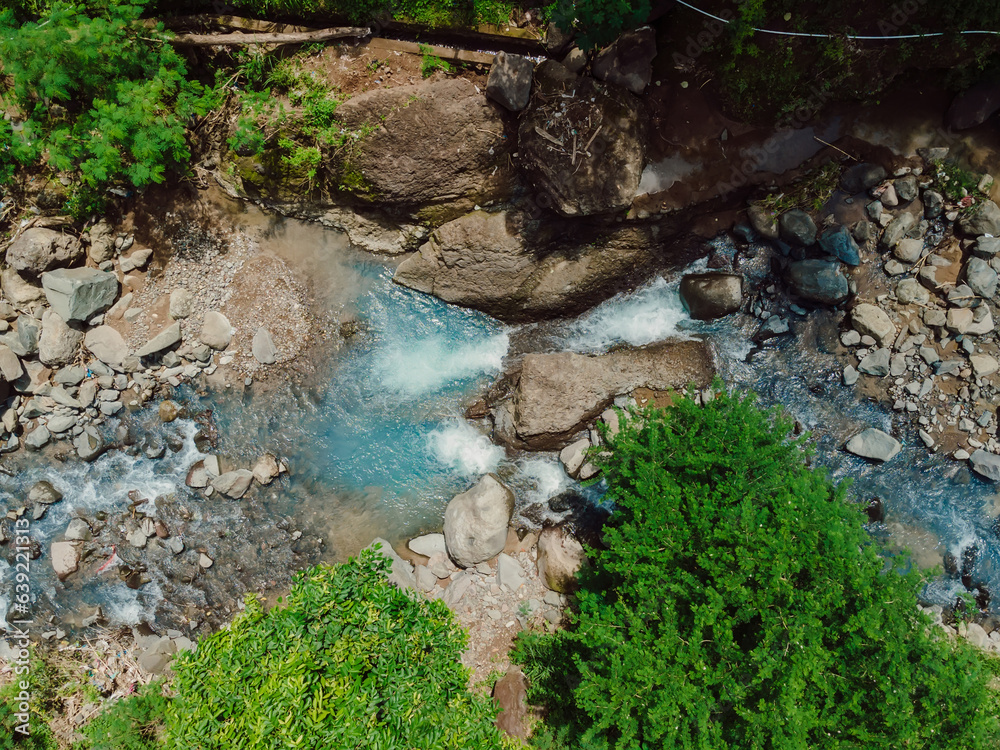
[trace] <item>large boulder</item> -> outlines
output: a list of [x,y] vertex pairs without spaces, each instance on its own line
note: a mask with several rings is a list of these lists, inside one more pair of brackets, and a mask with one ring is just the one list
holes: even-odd
[[624,87],[636,95],[641,95],[651,81],[653,70],[652,61],[657,56],[656,35],[655,30],[648,26],[623,34],[611,45],[600,52],[595,59],[592,68],[594,77],[611,84]]
[[888,347],[894,342],[896,335],[896,328],[886,313],[880,307],[867,303],[862,303],[853,308],[851,312],[851,321],[853,328],[863,336],[870,335],[883,347]]
[[224,350],[229,346],[233,335],[233,327],[227,317],[218,311],[210,311],[205,314],[202,327],[199,336],[200,341],[215,350]]
[[244,469],[237,470],[224,473],[210,480],[211,486],[216,490],[227,497],[235,499],[239,499],[246,493],[253,481],[254,477],[251,471]]
[[13,382],[20,378],[25,373],[18,357],[11,349],[10,347],[4,344],[0,344],[0,381]]
[[45,294],[43,289],[24,278],[14,268],[7,268],[0,272],[0,287],[6,300],[17,310],[26,311],[30,310],[31,305],[44,299]]
[[898,454],[901,448],[900,442],[888,434],[875,428],[868,428],[851,438],[846,444],[847,451],[858,456],[881,462],[888,461]]
[[111,306],[118,295],[119,285],[117,278],[112,274],[89,268],[77,268],[73,269],[60,269],[42,274],[41,279],[46,298],[53,309],[66,321],[86,321]]
[[708,320],[722,317],[739,310],[742,303],[742,277],[734,274],[717,273],[685,274],[680,285],[680,295],[683,303],[693,319]]
[[500,52],[494,57],[487,83],[486,92],[487,96],[510,111],[519,112],[527,106],[530,99],[534,65],[527,57]]
[[498,185],[490,175],[508,159],[503,119],[495,105],[488,101],[471,81],[463,78],[450,78],[384,89],[377,88],[350,98],[338,107],[338,115],[347,128],[354,129],[375,125],[375,129],[354,145],[341,165],[341,187],[357,197],[387,205],[408,206],[464,200],[472,203],[489,199]]
[[960,94],[954,99],[945,116],[945,123],[949,129],[959,131],[974,128],[983,123],[1000,109],[1000,83],[987,81],[977,84]]
[[440,226],[418,252],[402,262],[394,275],[394,282],[433,295],[447,302],[477,309],[504,320],[519,322],[581,312],[645,276],[653,267],[655,257],[651,248],[656,244],[655,227],[618,227],[590,231],[585,240],[568,239],[560,222],[550,222],[542,231],[563,236],[539,236],[527,227],[520,214],[474,212]]
[[986,451],[980,448],[973,452],[970,457],[971,464],[974,471],[987,479],[996,482],[1000,482],[1000,456]]
[[36,278],[46,271],[70,265],[82,258],[84,253],[82,245],[76,237],[45,228],[30,228],[25,231],[11,244],[6,253],[6,262],[10,267],[27,276]]
[[546,60],[535,69],[535,90],[530,104],[521,117],[518,138],[518,155],[523,172],[539,192],[538,203],[542,206],[550,206],[565,216],[583,216],[621,211],[629,207],[637,193],[645,161],[645,121],[636,103],[627,92],[606,87],[592,79],[577,76],[557,62]]
[[537,568],[539,577],[548,588],[559,593],[569,593],[576,589],[577,585],[576,575],[586,561],[584,549],[580,542],[563,527],[548,527],[541,532],[537,545]]
[[447,506],[444,519],[444,534],[448,553],[457,564],[463,567],[470,567],[490,559],[502,551],[506,543],[508,526],[514,509],[514,494],[494,476],[488,474],[469,490],[454,497]]
[[907,212],[902,212],[890,221],[886,227],[882,235],[881,240],[882,245],[887,248],[894,248],[917,224],[917,219],[914,214]]
[[976,237],[983,235],[1000,236],[1000,207],[991,200],[986,200],[981,203],[970,213],[962,217],[959,221],[959,228],[965,235]]
[[528,708],[527,697],[527,681],[522,671],[516,666],[512,666],[503,677],[496,682],[493,689],[493,697],[498,706],[499,710],[496,720],[496,727],[509,736],[527,740],[530,734],[530,721],[531,713]]
[[117,330],[107,325],[102,325],[89,330],[84,337],[84,346],[100,361],[113,367],[120,366],[129,353],[128,347],[124,339]]
[[996,294],[998,286],[998,274],[984,259],[973,257],[968,260],[963,271],[969,288],[977,295],[986,299],[991,299]]
[[839,262],[809,259],[790,263],[787,272],[787,281],[793,292],[804,299],[824,304],[835,304],[847,298],[850,292],[848,281]]
[[713,369],[711,355],[707,347],[699,340],[659,344],[639,349],[626,349],[595,356],[564,352],[548,354],[529,354],[524,357],[517,386],[510,399],[500,404],[495,411],[497,437],[514,446],[542,450],[555,450],[566,446],[579,430],[609,407],[616,396],[628,394],[640,388],[662,391],[681,390],[692,384],[703,387],[711,380]]
[[68,364],[73,361],[84,337],[83,332],[72,327],[65,322],[59,314],[50,309],[45,311],[42,318],[42,330],[38,342],[38,355],[41,362],[47,365],[56,367]]

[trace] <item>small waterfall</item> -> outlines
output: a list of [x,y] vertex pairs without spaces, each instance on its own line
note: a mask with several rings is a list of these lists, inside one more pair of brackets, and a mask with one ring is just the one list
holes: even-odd
[[463,477],[474,479],[484,474],[496,471],[505,457],[504,449],[493,444],[489,437],[464,420],[455,419],[430,432],[427,437],[428,450],[442,466],[447,467]]

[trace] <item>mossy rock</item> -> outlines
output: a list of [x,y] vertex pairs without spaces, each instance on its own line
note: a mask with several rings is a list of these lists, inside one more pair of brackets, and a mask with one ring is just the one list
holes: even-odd
[[228,159],[233,165],[243,191],[248,196],[283,203],[302,202],[315,192],[315,188],[310,189],[308,171],[306,167],[292,167],[283,161],[281,149],[275,147],[266,149],[260,154],[253,156],[239,156],[234,152],[230,152]]

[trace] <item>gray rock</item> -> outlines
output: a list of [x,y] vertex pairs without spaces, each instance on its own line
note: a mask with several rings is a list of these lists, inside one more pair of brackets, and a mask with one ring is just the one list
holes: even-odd
[[869,428],[849,439],[846,445],[847,451],[855,455],[882,462],[890,460],[899,453],[902,444],[890,435],[880,430],[873,428]]
[[985,200],[958,221],[958,227],[965,235],[977,237],[983,235],[990,235],[995,237],[1000,235],[1000,207],[991,200]]
[[30,489],[28,493],[28,498],[29,503],[35,503],[52,504],[58,502],[63,499],[63,496],[49,481],[43,480],[34,484]]
[[973,254],[983,259],[990,260],[997,256],[1000,251],[1000,237],[993,237],[983,236],[978,238],[972,249]]
[[892,248],[912,230],[916,226],[917,221],[914,215],[907,212],[903,212],[896,217],[886,226],[881,239],[883,246],[887,248]]
[[699,320],[708,320],[723,317],[739,310],[742,303],[742,277],[734,274],[714,273],[702,273],[698,274],[687,274],[682,278],[680,286],[680,295],[683,303],[689,311],[692,318]]
[[268,365],[276,363],[278,353],[269,331],[263,327],[259,327],[254,336],[252,342],[252,353],[255,359],[262,364]]
[[90,527],[85,520],[78,518],[74,518],[69,523],[64,533],[64,539],[72,541],[89,541],[92,537],[92,532]]
[[169,313],[170,317],[176,320],[187,318],[193,313],[194,305],[194,297],[190,291],[185,288],[177,288],[171,292],[169,302]]
[[237,499],[241,498],[249,488],[253,480],[253,475],[251,471],[244,469],[224,473],[212,479],[210,483],[213,488],[230,498]]
[[825,304],[834,304],[847,298],[850,293],[848,281],[839,262],[818,260],[805,260],[789,263],[787,278],[790,287],[796,294],[805,299]]
[[78,543],[71,541],[54,542],[50,546],[50,558],[53,570],[61,581],[65,579],[78,570],[80,558],[79,548]]
[[567,474],[572,477],[577,477],[586,460],[586,452],[591,446],[589,438],[583,438],[567,445],[559,454],[559,458]]
[[1000,456],[986,451],[982,449],[978,449],[971,454],[970,459],[973,470],[982,476],[994,482],[1000,482]]
[[53,379],[55,383],[70,387],[79,385],[86,376],[87,372],[85,367],[77,365],[64,367],[54,374]]
[[882,309],[872,304],[862,303],[854,307],[851,312],[851,319],[852,325],[862,336],[870,335],[883,347],[890,347],[896,338],[896,327]]
[[486,475],[471,489],[454,497],[449,503],[445,511],[444,534],[449,555],[461,567],[470,567],[490,559],[503,550],[507,537],[507,532],[514,505],[514,494],[493,475]]
[[859,374],[856,368],[851,365],[847,365],[844,369],[842,375],[842,379],[845,386],[852,386],[859,380]]
[[865,356],[861,361],[857,369],[862,373],[878,377],[883,377],[888,375],[890,371],[890,367],[891,351],[887,348],[880,348]]
[[923,194],[924,214],[925,218],[929,220],[934,220],[941,216],[944,211],[944,200],[941,194],[932,190],[925,190]]
[[808,246],[815,244],[817,229],[813,220],[806,212],[800,209],[792,209],[779,216],[778,223],[781,238],[793,245]]
[[199,338],[204,344],[216,350],[223,350],[227,348],[232,340],[233,330],[231,323],[223,314],[217,311],[209,311],[205,315]]
[[128,273],[134,270],[144,268],[152,256],[153,252],[151,248],[137,248],[130,255],[120,258],[119,268],[123,274]]
[[998,285],[998,276],[996,271],[984,260],[978,257],[971,257],[964,267],[964,275],[970,289],[977,295],[986,299],[992,299],[996,293]]
[[908,203],[914,200],[917,196],[919,192],[919,184],[916,176],[912,174],[908,174],[895,180],[894,185],[897,196],[902,203]]
[[561,64],[575,74],[579,74],[587,64],[588,60],[587,53],[575,46],[569,50],[569,51],[562,60]]
[[77,424],[78,420],[77,416],[65,415],[57,415],[49,418],[46,425],[51,433],[59,435],[72,429]]
[[426,566],[418,565],[415,568],[415,580],[416,588],[424,593],[428,593],[434,590],[437,585],[437,578]]
[[137,662],[140,668],[149,675],[161,675],[172,660],[177,650],[176,646],[171,638],[164,636],[159,638],[149,646],[139,655]]
[[819,236],[819,244],[823,251],[850,266],[858,266],[861,262],[859,247],[846,227],[842,226],[828,228]]
[[102,219],[88,229],[89,243],[88,256],[95,266],[111,260],[114,256],[114,237],[107,221]]
[[887,208],[892,208],[899,205],[899,200],[893,185],[889,184],[882,193],[878,200]]
[[519,112],[527,106],[530,99],[534,66],[531,60],[522,56],[500,52],[494,58],[487,82],[486,92],[487,96],[510,111]]
[[120,366],[129,353],[127,344],[119,332],[110,326],[102,325],[87,331],[84,340],[84,346],[99,360],[113,367]]
[[73,443],[78,455],[82,460],[90,462],[94,460],[103,453],[106,448],[104,441],[99,432],[93,426],[85,427],[83,432],[74,438]]
[[13,382],[22,377],[24,371],[18,356],[6,345],[0,343],[0,379],[4,380],[8,382]]
[[537,569],[539,577],[549,589],[561,593],[569,593],[577,587],[576,574],[587,560],[582,545],[569,531],[562,527],[547,527],[540,534],[537,546]]
[[524,571],[519,562],[515,559],[506,554],[501,552],[498,556],[497,561],[497,581],[499,585],[507,589],[512,593],[517,593],[518,589],[525,583]]
[[923,252],[924,243],[922,239],[909,238],[905,238],[900,240],[893,246],[892,251],[893,255],[901,261],[910,264],[916,263],[920,258]]
[[7,344],[18,357],[27,357],[37,353],[41,329],[40,321],[29,315],[20,315],[17,320],[17,329],[13,335],[9,334],[5,337]]
[[447,553],[447,549],[444,535],[440,533],[433,533],[420,536],[410,540],[407,546],[414,552],[429,558],[438,553]]
[[86,322],[96,314],[110,307],[114,302],[118,294],[119,286],[117,278],[111,274],[89,268],[75,268],[73,269],[60,269],[42,274],[41,279],[46,298],[53,309],[67,322],[76,321]]
[[81,243],[75,237],[45,228],[29,228],[16,238],[6,252],[6,262],[10,267],[23,274],[36,278],[45,272],[55,268],[71,265],[82,257],[84,252]]
[[174,346],[181,342],[181,327],[179,322],[175,322],[164,329],[158,334],[151,339],[143,346],[135,352],[135,356],[142,358],[155,354]]
[[840,186],[844,191],[852,195],[865,191],[881,183],[887,177],[885,169],[880,166],[869,163],[860,163],[849,168],[841,175]]
[[28,310],[32,304],[45,298],[44,290],[24,278],[13,268],[8,268],[0,272],[0,286],[5,297],[13,307],[19,310]]
[[51,439],[51,435],[49,431],[44,425],[40,425],[30,432],[25,435],[24,442],[26,448],[36,450],[40,449],[49,443]]
[[47,365],[56,367],[68,364],[73,361],[84,337],[82,332],[70,326],[53,310],[45,310],[42,319],[42,331],[38,341],[38,355],[41,362]]
[[984,354],[980,354],[970,356],[970,361],[975,377],[980,378],[987,377],[997,372],[1000,367],[996,359],[992,356]]
[[773,241],[779,239],[779,232],[777,220],[771,212],[759,205],[753,204],[747,210],[748,218],[752,227],[759,235],[765,239]]
[[650,83],[653,71],[652,62],[657,54],[655,30],[647,26],[633,31],[628,31],[621,35],[616,42],[598,53],[592,66],[593,76],[611,84],[622,86],[637,95],[641,95]]
[[902,304],[909,304],[914,303],[924,305],[929,303],[930,295],[928,291],[918,280],[911,278],[900,280],[895,289],[895,293],[898,301]]
[[256,481],[263,486],[269,485],[280,473],[280,468],[276,458],[273,454],[267,453],[258,458],[251,471]]

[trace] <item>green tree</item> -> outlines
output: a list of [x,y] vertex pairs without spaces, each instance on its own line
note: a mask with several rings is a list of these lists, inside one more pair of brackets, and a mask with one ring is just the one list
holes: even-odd
[[368,748],[384,750],[498,750],[508,746],[493,725],[494,710],[488,699],[468,692],[468,671],[459,663],[467,636],[442,601],[429,601],[396,588],[385,579],[388,562],[381,554],[366,549],[358,558],[334,567],[319,567],[300,573],[286,602],[266,612],[254,597],[248,597],[246,610],[228,627],[200,641],[196,652],[184,654],[175,662],[174,697],[167,711],[167,747],[221,750]]
[[19,132],[0,132],[0,177],[9,179],[15,167],[43,158],[51,168],[75,175],[91,203],[111,186],[139,187],[164,180],[167,170],[183,165],[190,156],[184,127],[192,116],[205,113],[213,102],[212,93],[185,78],[186,66],[159,28],[149,29],[137,23],[145,1],[108,0],[88,11],[85,6],[56,1],[42,20],[19,23],[12,9],[0,12],[0,59],[12,85],[3,95],[5,103],[18,107],[23,119]]
[[756,408],[752,398],[722,394],[704,408],[685,398],[668,410],[647,409],[632,416],[600,462],[616,509],[604,538],[606,549],[592,550],[593,571],[583,582],[572,627],[555,634],[522,638],[517,653],[532,681],[532,698],[548,707],[552,733],[569,748],[664,748],[997,748],[997,719],[982,657],[963,643],[949,643],[916,608],[917,575],[883,555],[864,529],[858,509],[844,502],[844,486],[835,487],[823,470],[808,467],[806,445],[790,438],[790,421]]

